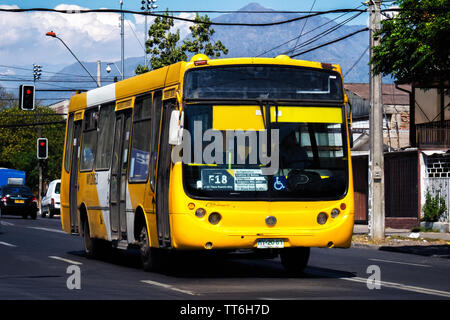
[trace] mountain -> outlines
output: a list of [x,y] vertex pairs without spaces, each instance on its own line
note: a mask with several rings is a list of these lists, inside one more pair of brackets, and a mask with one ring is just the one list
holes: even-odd
[[[324,16],[317,16],[288,23],[264,27],[232,26],[213,25],[214,32],[213,41],[220,40],[229,49],[229,53],[225,57],[244,57],[252,56],[273,57],[281,54],[285,54],[296,45],[301,45],[318,35],[323,34],[320,39],[293,52],[295,53],[309,49],[329,41],[342,37],[365,27],[361,25],[343,25],[339,27],[338,23]],[[369,82],[368,54],[369,34],[365,31],[346,39],[299,56],[294,59],[310,60],[329,63],[340,64],[344,75],[361,56],[359,63],[344,77],[344,82]],[[288,20],[299,16],[299,14],[289,13],[263,13],[274,11],[255,3],[251,3],[240,9],[241,13],[235,13],[225,14],[212,19],[213,22],[242,23],[267,23]],[[55,88],[65,87],[76,88],[95,88],[95,83],[77,62],[66,67],[53,77]],[[126,76],[132,76],[137,65],[143,63],[143,56],[125,59]],[[112,82],[114,76],[120,77],[115,66],[111,65],[111,74],[105,72],[106,63],[102,62],[101,69],[103,85]],[[53,97],[69,97],[72,93],[40,93],[39,97],[43,99]],[[92,62],[84,63],[95,79],[97,72],[97,62]],[[57,83],[58,79],[66,80],[71,75],[79,75],[74,82],[63,82]],[[338,22],[352,17],[353,13],[349,13],[339,18]],[[302,36],[297,43],[297,38],[303,29]],[[333,32],[329,31],[330,28],[337,28]],[[259,13],[248,13],[247,11],[256,11]],[[120,60],[116,64],[120,69]]]
[[[360,25],[345,25],[332,32],[326,32],[329,28],[337,27],[337,23],[323,16],[316,16],[284,24],[266,27],[220,26],[211,26],[215,30],[214,39],[220,39],[229,50],[227,57],[261,56],[266,57],[273,57],[280,54],[284,54],[295,46],[297,40],[289,41],[297,38],[303,29],[303,35],[298,42],[298,46],[325,31],[324,36],[318,40],[296,51],[302,51],[349,34],[365,27]],[[295,59],[309,60],[323,62],[339,64],[345,74],[363,53],[369,45],[369,35],[367,31],[355,35],[342,41],[332,44],[297,57]],[[299,14],[285,13],[234,13],[220,16],[213,20],[214,22],[241,23],[265,23],[289,20],[299,16]],[[369,69],[368,64],[368,51],[344,80],[348,82],[368,82]],[[239,11],[262,11],[269,12],[274,10],[265,8],[256,3],[252,3],[244,7]],[[348,13],[337,21],[342,21],[354,14]],[[263,53],[280,45],[282,46],[264,54]]]

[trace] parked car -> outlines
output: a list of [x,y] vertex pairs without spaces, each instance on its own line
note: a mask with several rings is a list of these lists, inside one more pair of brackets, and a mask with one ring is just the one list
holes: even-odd
[[22,185],[5,185],[0,187],[0,215],[21,215],[25,220],[29,215],[32,219],[36,219],[38,209],[37,204],[37,200],[28,186]]
[[51,219],[55,214],[60,214],[60,192],[61,180],[57,179],[52,181],[49,185],[46,195],[42,199],[41,212],[41,216],[44,217],[48,214]]

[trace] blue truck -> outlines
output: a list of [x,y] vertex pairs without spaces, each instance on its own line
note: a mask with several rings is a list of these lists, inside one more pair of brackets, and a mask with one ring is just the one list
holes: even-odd
[[0,168],[0,186],[7,185],[7,184],[24,185],[25,181],[25,173],[26,172],[17,170],[5,168]]

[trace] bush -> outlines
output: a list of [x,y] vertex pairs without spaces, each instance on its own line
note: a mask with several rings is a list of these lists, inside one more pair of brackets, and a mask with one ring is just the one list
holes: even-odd
[[447,210],[445,199],[439,192],[435,195],[431,194],[430,190],[427,190],[425,203],[423,207],[424,216],[422,221],[429,222],[436,222],[440,220],[441,215],[445,213]]

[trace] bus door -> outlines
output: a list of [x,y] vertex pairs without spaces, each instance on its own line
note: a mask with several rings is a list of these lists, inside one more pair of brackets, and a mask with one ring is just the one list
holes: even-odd
[[[159,146],[157,170],[156,189],[156,208],[158,232],[159,247],[171,247],[169,213],[169,191],[171,155],[171,147],[168,143],[170,118],[174,105],[166,101],[162,110],[161,121],[161,125],[158,131],[160,132],[159,139]],[[156,102],[155,106],[159,106]]]
[[130,137],[131,133],[131,110],[126,110],[116,114],[116,121],[114,137],[114,145],[110,185],[110,211],[111,233],[111,239],[116,240],[127,239],[126,230],[127,232],[126,219],[126,198],[127,176]]
[[82,121],[74,121],[74,131],[73,135],[71,155],[72,155],[70,173],[69,201],[70,220],[71,230],[72,233],[78,233],[79,231],[78,206],[77,208],[77,193],[79,188],[78,181],[78,163],[80,156],[81,140],[81,135]]

